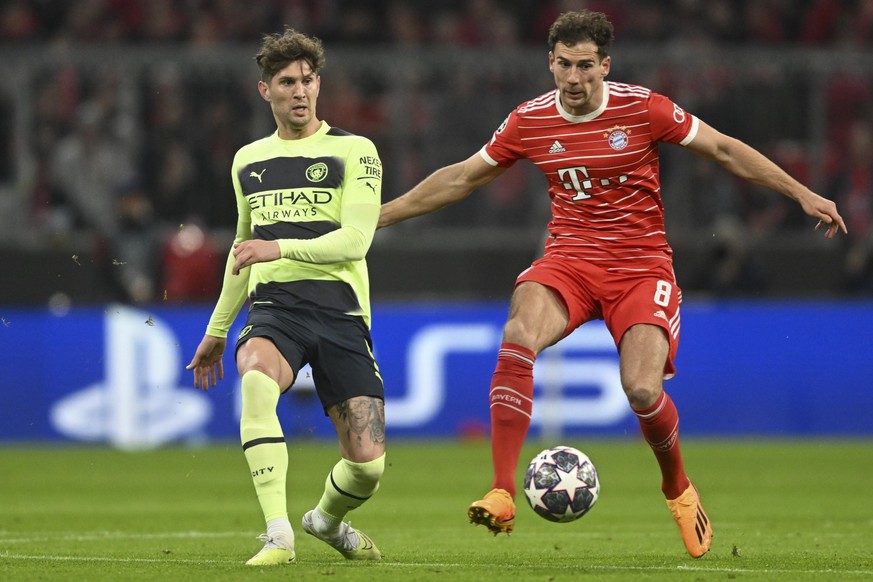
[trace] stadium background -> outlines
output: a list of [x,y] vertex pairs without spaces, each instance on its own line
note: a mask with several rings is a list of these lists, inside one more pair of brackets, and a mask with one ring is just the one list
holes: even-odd
[[[271,131],[273,121],[255,89],[257,71],[252,59],[261,35],[289,24],[325,39],[328,56],[318,114],[331,124],[373,138],[384,160],[384,200],[397,196],[432,171],[476,152],[513,107],[551,87],[544,40],[548,23],[563,9],[586,7],[607,11],[617,28],[611,79],[648,85],[714,126],[757,147],[815,190],[837,201],[851,235],[826,241],[791,201],[750,186],[674,147],[662,147],[663,192],[670,238],[685,299],[679,375],[667,385],[683,412],[683,432],[718,436],[873,436],[870,345],[873,322],[873,230],[873,2],[822,0],[514,2],[509,6],[495,0],[392,2],[283,0],[243,3],[221,0],[6,0],[0,11],[0,260],[4,266],[0,291],[0,441],[107,442],[122,449],[236,438],[235,380],[206,396],[189,390],[185,370],[216,295],[235,214],[228,172],[236,148]],[[542,177],[528,164],[519,164],[501,179],[455,207],[378,232],[370,256],[375,339],[389,397],[389,430],[398,436],[480,437],[487,428],[486,391],[499,329],[514,276],[537,254],[548,210]],[[616,389],[616,359],[598,324],[589,324],[538,364],[540,400],[534,430],[544,436],[636,434]],[[293,436],[330,436],[302,374],[302,387],[281,412]]]

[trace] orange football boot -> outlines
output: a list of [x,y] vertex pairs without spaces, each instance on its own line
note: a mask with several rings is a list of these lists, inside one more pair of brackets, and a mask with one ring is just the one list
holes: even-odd
[[678,498],[665,501],[679,528],[685,546],[689,554],[694,558],[700,558],[710,549],[712,530],[710,522],[701,504],[699,495],[694,485],[690,485]]
[[468,507],[468,515],[470,522],[476,525],[485,525],[495,536],[500,533],[511,534],[514,527],[515,507],[514,501],[507,491],[498,487],[488,492],[483,499],[475,501]]

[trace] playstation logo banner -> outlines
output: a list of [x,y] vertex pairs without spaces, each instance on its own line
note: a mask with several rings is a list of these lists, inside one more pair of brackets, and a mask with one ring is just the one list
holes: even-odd
[[[119,304],[54,313],[47,310],[0,308],[0,442],[66,442],[99,443],[126,450],[239,439],[240,398],[231,338],[224,364],[226,378],[206,393],[194,388],[191,373],[184,369],[201,337],[211,306],[135,308]],[[682,307],[682,339],[677,360],[677,376],[664,385],[683,413],[683,434],[713,436],[873,435],[873,392],[869,388],[873,362],[859,345],[868,346],[873,325],[873,305],[825,303],[686,303]],[[508,307],[504,303],[373,305],[373,348],[385,382],[387,428],[391,437],[483,437],[489,429],[488,389]],[[535,391],[531,435],[552,439],[567,436],[637,437],[638,428],[622,390],[614,340],[600,321],[590,322],[538,356],[534,369]],[[335,438],[322,412],[309,369],[300,370],[295,386],[280,399],[279,413],[287,438]],[[237,338],[244,320],[241,316],[228,337]]]

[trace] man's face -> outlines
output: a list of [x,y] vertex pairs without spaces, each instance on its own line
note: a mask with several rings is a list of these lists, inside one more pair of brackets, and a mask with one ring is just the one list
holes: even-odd
[[263,81],[259,82],[259,90],[263,98],[270,103],[272,111],[278,125],[280,134],[283,138],[296,137],[304,137],[317,129],[316,104],[320,86],[320,77],[312,71],[308,63],[299,59],[289,64],[274,75],[268,84]]
[[603,92],[603,81],[609,72],[610,60],[608,56],[601,60],[597,53],[597,45],[592,42],[581,42],[571,47],[559,42],[549,54],[549,64],[554,76],[555,83],[559,91],[561,103],[565,110],[572,115],[583,115],[593,112],[601,104]]

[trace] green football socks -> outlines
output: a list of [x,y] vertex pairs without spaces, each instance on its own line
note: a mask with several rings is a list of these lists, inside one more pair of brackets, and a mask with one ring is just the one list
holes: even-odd
[[278,384],[268,376],[258,371],[249,371],[242,376],[242,410],[240,424],[240,432],[242,445],[251,473],[257,495],[266,521],[281,518],[287,519],[286,486],[286,476],[288,465],[288,452],[283,432],[276,412],[280,391]]
[[371,461],[363,463],[356,463],[343,458],[333,467],[326,480],[324,492],[318,504],[318,509],[326,516],[339,522],[350,511],[360,506],[376,492],[385,466],[385,453]]

